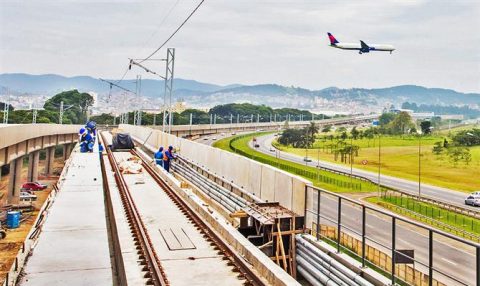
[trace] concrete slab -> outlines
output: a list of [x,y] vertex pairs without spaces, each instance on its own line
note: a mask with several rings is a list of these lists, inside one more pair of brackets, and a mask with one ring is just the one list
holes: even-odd
[[[162,264],[166,271],[168,279],[172,285],[213,285],[221,282],[221,285],[243,285],[242,281],[237,278],[236,275],[217,252],[188,219],[149,175],[139,174],[126,174],[124,177],[131,194],[140,213],[156,252]],[[160,231],[165,229],[181,229],[195,247],[186,249],[175,250],[171,250],[165,240]],[[129,153],[125,153],[115,152],[117,160],[131,156]],[[144,184],[134,184],[140,176],[144,178]]]
[[71,165],[67,166],[66,178],[45,222],[37,244],[24,270],[25,275],[19,285],[109,285],[113,283],[104,205],[104,200],[100,166],[98,153],[80,153],[73,151]]

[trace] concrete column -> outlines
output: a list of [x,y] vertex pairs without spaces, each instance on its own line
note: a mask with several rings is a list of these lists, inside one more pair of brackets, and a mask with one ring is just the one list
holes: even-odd
[[28,173],[27,180],[31,182],[34,182],[38,180],[38,169],[40,152],[39,151],[35,151],[29,154],[29,158]]
[[62,145],[62,153],[63,159],[65,162],[68,158],[69,154],[68,150],[69,152],[68,148],[69,149],[67,144],[63,144],[65,145]]
[[55,147],[48,147],[46,150],[46,154],[45,169],[45,173],[46,175],[50,175],[53,174],[54,160],[55,151]]
[[22,183],[21,178],[21,174],[23,161],[23,157],[20,157],[10,162],[9,184],[7,189],[8,193],[7,198],[7,204],[18,204],[20,199],[20,191]]

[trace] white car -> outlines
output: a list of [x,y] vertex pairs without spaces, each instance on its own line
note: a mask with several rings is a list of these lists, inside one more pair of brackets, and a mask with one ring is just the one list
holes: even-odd
[[29,192],[21,191],[20,194],[20,200],[23,201],[35,201],[37,200],[37,196],[30,193]]
[[478,195],[470,194],[465,200],[465,204],[468,205],[476,206],[480,206],[480,195]]

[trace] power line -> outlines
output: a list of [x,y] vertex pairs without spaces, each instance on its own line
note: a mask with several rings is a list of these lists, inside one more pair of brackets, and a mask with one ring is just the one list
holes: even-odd
[[100,78],[98,79],[100,80],[109,84],[110,84],[110,88],[112,86],[114,86],[125,91],[132,93],[134,93],[134,92],[128,89],[118,85],[110,81]]
[[178,4],[180,1],[181,0],[177,0],[174,4],[167,12],[164,16],[155,30],[150,36],[144,43],[142,46],[142,53],[144,49],[145,51],[146,46],[158,32],[166,20],[167,19]]
[[161,46],[157,48],[157,49],[144,59],[141,61],[139,62],[141,63],[149,59],[154,55],[162,48],[168,43],[168,42],[186,23],[200,7],[204,2],[206,0],[201,0],[201,1],[196,7],[189,15],[174,32],[163,42]]

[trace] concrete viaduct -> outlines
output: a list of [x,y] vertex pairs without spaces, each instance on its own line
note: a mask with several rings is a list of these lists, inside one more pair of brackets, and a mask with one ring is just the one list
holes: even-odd
[[[266,130],[276,130],[285,126],[285,121],[281,122],[271,122],[249,123],[215,124],[187,125],[173,125],[170,133],[178,137],[186,137],[200,135],[204,135],[220,133],[250,131],[254,131],[259,129]],[[322,120],[315,120],[314,122],[322,126],[327,125],[334,125],[353,124],[365,122],[371,122],[379,117],[379,114],[374,114],[372,115],[368,115],[352,117],[345,117]],[[300,128],[308,126],[311,121],[289,121],[288,126],[294,128]],[[161,126],[149,126],[157,129],[161,129]]]
[[19,204],[20,190],[22,183],[21,178],[21,172],[24,159],[28,156],[28,170],[27,181],[37,181],[39,170],[40,152],[44,149],[46,153],[45,168],[44,172],[52,175],[55,151],[55,147],[59,145],[63,146],[63,155],[66,160],[72,149],[73,145],[78,139],[78,131],[81,126],[75,125],[37,124],[11,124],[7,125],[0,125],[0,167],[9,164],[10,170],[8,187],[7,188],[7,204]]
[[[55,148],[58,144],[63,146],[63,155],[65,159],[71,151],[72,144],[76,142],[80,125],[32,124],[18,124],[0,125],[0,167],[9,164],[10,168],[7,201],[10,204],[17,204],[19,201],[20,190],[22,183],[20,178],[24,158],[28,155],[28,181],[36,181],[38,177],[38,167],[40,155],[40,151],[45,150],[46,152],[45,174],[52,174]],[[254,131],[259,129],[266,130],[276,130],[284,127],[286,122],[264,122],[260,123],[219,124],[189,125],[178,125],[172,126],[172,135],[179,137],[189,137],[199,135],[231,132]],[[321,125],[337,125],[370,122],[378,117],[378,115],[367,115],[365,116],[347,117],[328,119],[314,122]],[[291,121],[288,126],[295,128],[300,128],[309,125],[311,121]],[[161,126],[156,126],[157,129],[161,129]]]

